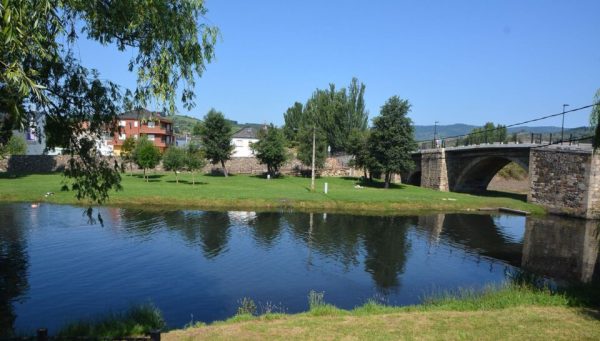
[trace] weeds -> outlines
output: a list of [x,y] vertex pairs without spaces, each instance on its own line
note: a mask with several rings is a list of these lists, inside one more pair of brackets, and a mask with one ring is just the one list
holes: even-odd
[[245,297],[238,301],[239,305],[238,309],[237,310],[237,315],[252,315],[252,316],[256,315],[257,311],[257,307],[255,303],[251,298]]

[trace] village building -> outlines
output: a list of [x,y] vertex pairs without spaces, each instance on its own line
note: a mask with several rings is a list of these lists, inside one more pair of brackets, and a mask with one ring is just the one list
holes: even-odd
[[170,146],[175,144],[175,139],[173,129],[173,121],[160,112],[152,112],[145,109],[139,109],[123,113],[118,116],[118,130],[114,134],[109,144],[113,146],[113,152],[116,156],[121,154],[121,148],[126,138],[131,137],[137,139],[144,136],[163,152]]
[[235,147],[232,155],[234,157],[254,157],[254,153],[251,148],[251,144],[259,141],[258,136],[258,129],[251,127],[244,127],[235,133],[234,133],[232,137],[232,143]]

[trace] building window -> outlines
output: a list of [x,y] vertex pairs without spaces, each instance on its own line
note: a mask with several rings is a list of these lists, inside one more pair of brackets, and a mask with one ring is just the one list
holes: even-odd
[[121,133],[120,135],[119,133],[119,140],[124,140],[126,139],[126,135],[125,133]]
[[121,127],[125,127],[126,125],[126,121],[122,120],[119,121],[119,126]]
[[134,127],[138,127],[138,121],[134,121]]
[[134,136],[134,139],[138,140],[136,139],[138,139],[138,135],[136,133]]
[[147,124],[148,127],[150,128],[154,128],[155,126],[155,122],[153,121],[149,121]]
[[153,141],[155,138],[154,134],[148,134],[147,137],[148,140]]

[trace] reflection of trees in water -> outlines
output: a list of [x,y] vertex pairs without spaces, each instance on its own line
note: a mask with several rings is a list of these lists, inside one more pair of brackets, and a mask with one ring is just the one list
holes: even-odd
[[283,216],[288,225],[291,233],[295,238],[310,247],[311,250],[338,261],[347,269],[351,266],[355,266],[359,264],[358,258],[359,250],[360,231],[365,227],[358,223],[349,215],[335,215],[313,214],[313,225],[311,230],[310,225],[310,214],[302,213],[288,213]]
[[28,268],[28,257],[26,249],[26,243],[21,224],[17,224],[14,215],[17,210],[13,210],[11,206],[4,206],[0,215],[2,222],[0,229],[0,337],[10,336],[13,331],[14,323],[16,319],[12,304],[27,292],[28,288],[27,270]]
[[230,235],[230,220],[227,212],[199,211],[163,211],[123,210],[121,216],[124,222],[123,226],[125,230],[137,236],[147,236],[164,229],[175,232],[181,235],[185,241],[192,245],[200,245],[206,258],[214,258],[223,252],[226,248]]
[[366,253],[365,265],[366,271],[370,273],[378,287],[385,290],[397,289],[399,285],[399,275],[403,273],[408,253],[410,249],[410,244],[407,238],[407,232],[410,225],[410,219],[403,217],[376,217],[374,218],[366,217],[362,219],[365,223],[364,234],[364,245]]
[[309,234],[310,218],[309,214],[291,213],[284,216],[293,235],[315,251],[321,254],[341,262],[346,269],[359,264],[358,256],[362,245],[365,252],[365,263],[366,271],[370,273],[377,286],[383,289],[389,289],[396,288],[399,284],[398,277],[403,272],[409,246],[407,238],[407,231],[410,224],[410,219],[405,217],[379,217],[357,216],[335,214],[331,215],[314,214],[313,226]]
[[206,258],[212,258],[216,257],[226,250],[227,243],[230,237],[230,220],[227,212],[205,212],[202,216],[202,222],[200,228],[200,232],[201,244]]
[[251,229],[254,238],[258,244],[267,248],[270,248],[279,237],[281,233],[281,222],[282,214],[275,212],[257,212],[255,218],[249,221],[249,225],[254,228]]

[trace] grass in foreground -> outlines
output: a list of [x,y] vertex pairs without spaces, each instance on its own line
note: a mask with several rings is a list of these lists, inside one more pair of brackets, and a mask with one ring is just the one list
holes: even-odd
[[165,327],[165,323],[159,310],[151,305],[135,306],[124,312],[118,313],[113,313],[91,320],[82,320],[68,324],[57,333],[57,338],[99,337],[115,338],[122,336],[141,336],[153,330],[159,330]]
[[465,339],[469,340],[528,339],[553,340],[600,339],[600,325],[598,311],[582,307],[571,307],[580,301],[574,301],[566,294],[554,294],[547,290],[534,289],[520,285],[509,285],[501,288],[490,288],[481,293],[466,291],[456,294],[446,294],[429,300],[421,305],[406,307],[391,307],[372,302],[348,311],[323,303],[312,305],[309,312],[294,315],[270,314],[255,317],[248,314],[238,315],[228,320],[210,325],[172,331],[163,336],[163,340],[219,340],[236,339],[251,340],[274,339],[299,340],[314,339],[376,339],[381,340],[412,339]]
[[[180,174],[180,183],[176,183],[173,173],[158,173],[151,176],[150,182],[146,183],[140,176],[123,175],[123,191],[111,193],[109,205],[142,205],[146,206],[204,208],[279,209],[319,210],[365,212],[392,212],[396,214],[405,212],[428,211],[456,211],[473,210],[486,207],[507,207],[529,211],[535,214],[541,214],[545,211],[539,206],[527,203],[515,198],[495,196],[479,196],[466,194],[442,192],[408,185],[395,185],[389,189],[370,187],[355,188],[358,179],[333,177],[316,179],[316,192],[309,191],[310,179],[291,176],[269,180],[256,176],[240,175],[225,177],[205,175],[196,177],[197,184],[192,186],[190,174]],[[0,201],[47,202],[66,204],[87,204],[76,200],[73,192],[61,192],[63,178],[61,174],[48,174],[44,175],[26,175],[14,178],[4,175],[0,176]],[[323,194],[323,188],[326,181],[329,186],[329,194]],[[45,197],[46,192],[54,192],[53,196]]]

